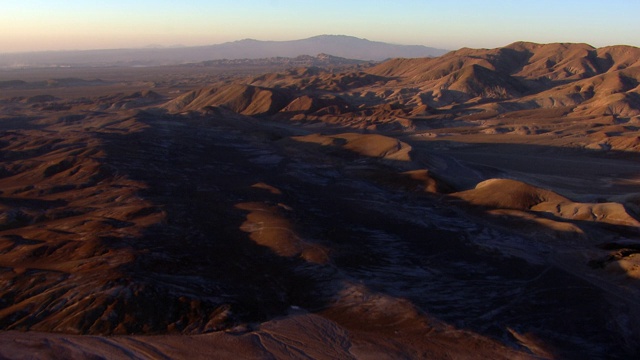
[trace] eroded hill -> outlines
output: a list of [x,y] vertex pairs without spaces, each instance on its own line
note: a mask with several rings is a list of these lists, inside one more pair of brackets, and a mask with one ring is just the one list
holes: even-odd
[[[84,91],[83,97],[72,96],[64,82],[44,89],[41,80],[6,82],[9,96],[0,97],[0,325],[0,356],[10,356],[49,344],[44,356],[175,356],[176,352],[201,357],[229,356],[230,343],[250,356],[337,358],[398,357],[511,358],[628,358],[640,351],[638,318],[640,167],[638,160],[640,51],[630,47],[593,48],[587,45],[516,43],[500,49],[462,49],[434,59],[394,59],[373,66],[357,65],[340,68],[305,67],[249,76],[201,74],[195,82],[168,80],[163,68],[128,92],[105,94],[107,84],[73,80],[73,91]],[[202,88],[202,78],[213,79]]]

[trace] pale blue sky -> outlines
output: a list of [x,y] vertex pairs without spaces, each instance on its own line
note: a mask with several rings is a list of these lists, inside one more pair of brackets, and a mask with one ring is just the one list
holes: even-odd
[[219,0],[215,1],[135,0],[90,1],[70,0],[0,0],[0,52],[44,50],[140,47],[152,44],[169,45],[204,45],[249,38],[264,40],[290,40],[325,34],[341,34],[400,44],[418,44],[449,49],[464,47],[497,47],[521,40],[539,42],[585,42],[598,47],[619,44],[640,46],[640,0],[584,0],[580,1],[520,0],[459,0],[455,1],[409,0],[324,0],[320,1],[300,0]]

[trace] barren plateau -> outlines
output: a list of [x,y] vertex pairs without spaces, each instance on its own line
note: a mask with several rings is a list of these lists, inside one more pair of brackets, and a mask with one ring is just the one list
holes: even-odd
[[136,68],[62,68],[0,71],[0,358],[245,358],[384,359],[413,358],[500,359],[630,359],[640,352],[640,49],[623,45],[597,49],[585,44],[515,43],[498,49],[461,49],[436,58],[394,59],[377,63],[352,62],[324,55],[291,61],[207,62],[194,65]]

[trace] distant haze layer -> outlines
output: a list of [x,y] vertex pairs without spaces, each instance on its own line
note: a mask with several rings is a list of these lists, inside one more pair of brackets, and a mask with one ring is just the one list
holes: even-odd
[[322,35],[305,39],[289,41],[263,41],[248,39],[208,46],[173,48],[155,48],[76,51],[42,52],[10,54],[0,54],[0,67],[68,66],[111,66],[115,65],[138,66],[171,65],[221,59],[253,59],[273,57],[295,57],[301,55],[316,55],[322,53],[351,59],[380,61],[389,58],[404,57],[409,58],[439,56],[447,52],[446,50],[417,45],[397,45],[340,35]]

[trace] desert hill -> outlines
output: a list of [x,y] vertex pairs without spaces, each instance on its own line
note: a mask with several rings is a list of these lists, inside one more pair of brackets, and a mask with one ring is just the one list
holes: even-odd
[[612,224],[639,227],[640,222],[627,212],[623,205],[618,203],[576,203],[556,193],[514,180],[504,179],[489,179],[478,184],[475,189],[452,194],[452,196],[463,200],[469,204],[477,206],[502,209],[527,210],[550,213],[560,218],[588,221],[598,221]]
[[213,61],[185,66],[6,70],[0,76],[0,357],[87,358],[229,357],[266,358],[450,358],[533,359],[634,358],[640,351],[640,159],[639,50],[625,45],[596,49],[588,45],[515,43],[498,49],[461,49],[436,58],[397,58],[375,64],[326,56]]
[[167,108],[171,110],[178,111],[199,110],[213,106],[223,106],[228,109],[239,114],[248,115],[268,115],[278,111],[288,104],[292,97],[285,92],[275,89],[262,88],[249,85],[238,85],[234,84],[223,88],[214,88],[202,89],[188,93],[174,100],[167,104]]
[[[548,124],[549,113],[558,119],[571,118],[586,124],[593,122],[614,125],[620,123],[636,123],[640,114],[640,49],[627,46],[616,46],[597,49],[585,44],[539,44],[520,42],[496,49],[461,49],[436,58],[408,59],[395,59],[371,66],[358,66],[344,70],[328,70],[316,67],[304,67],[245,79],[236,83],[245,86],[257,86],[266,91],[281,93],[286,90],[287,96],[280,98],[268,106],[270,115],[295,112],[297,121],[320,121],[363,129],[413,129],[430,128],[428,119],[454,115],[482,125],[482,134],[541,134],[562,132],[562,126]],[[601,137],[590,130],[587,141],[582,142],[579,146],[595,148],[600,147],[629,150],[637,149],[634,132],[621,134],[625,139],[609,135]],[[188,110],[198,110],[198,103],[220,106],[227,105],[220,97],[225,95],[209,92],[209,100],[200,99]],[[532,119],[538,111],[540,121],[508,125],[500,118],[521,117],[523,111]],[[173,111],[180,110],[172,104],[168,107]],[[249,103],[255,100],[247,98],[241,101]],[[242,108],[238,113],[247,114]]]
[[[569,92],[569,84],[575,81],[594,78],[606,74],[618,74],[626,69],[635,74],[634,68],[640,65],[640,49],[625,46],[597,49],[585,44],[551,44],[515,43],[503,48],[493,49],[462,49],[434,59],[398,59],[385,62],[372,68],[368,72],[377,75],[402,78],[405,83],[420,87],[422,91],[430,91],[434,94],[448,90],[451,92],[460,91],[474,98],[478,97],[484,99],[499,95],[502,99],[517,98],[523,95],[543,92],[558,86],[566,85],[562,90],[565,94]],[[490,82],[487,75],[478,79],[482,89],[496,89],[490,94],[481,95],[473,88],[460,87],[458,79],[468,77],[470,73],[477,73],[481,69],[486,73],[496,74],[492,77],[502,76],[502,83]],[[519,92],[513,92],[514,86]],[[588,82],[583,81],[581,87]],[[630,76],[623,73],[622,77]]]
[[597,49],[587,44],[562,43],[552,44],[541,44],[522,42],[517,42],[501,48],[491,49],[470,49],[466,48],[451,52],[437,58],[429,59],[397,59],[382,63],[372,69],[371,73],[388,76],[417,77],[410,79],[417,82],[436,79],[468,66],[476,64],[504,74],[521,78],[529,81],[574,79],[589,77],[611,71],[615,71],[639,65],[638,55],[640,51],[637,47],[623,46],[614,46]]

